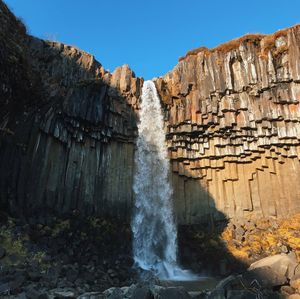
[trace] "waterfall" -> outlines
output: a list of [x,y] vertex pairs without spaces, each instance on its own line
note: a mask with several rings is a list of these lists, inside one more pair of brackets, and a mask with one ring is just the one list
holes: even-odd
[[177,231],[173,216],[172,195],[172,187],[169,180],[170,166],[166,145],[165,138],[163,115],[158,95],[153,81],[145,81],[143,85],[142,91],[140,115],[140,122],[138,125],[138,130],[137,147],[135,157],[136,174],[134,178],[135,208],[132,222],[133,242],[133,251],[135,264],[142,269],[151,271],[157,276],[162,279],[175,279],[180,280],[193,278],[193,275],[187,271],[180,268],[177,263]]

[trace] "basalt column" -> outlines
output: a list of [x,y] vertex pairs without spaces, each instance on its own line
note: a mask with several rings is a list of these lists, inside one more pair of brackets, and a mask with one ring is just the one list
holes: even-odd
[[158,91],[165,105],[165,112],[169,153],[172,163],[175,201],[177,205],[177,213],[181,223],[193,223],[226,217],[282,217],[293,214],[300,210],[300,166],[299,162],[300,156],[300,27],[296,26],[269,36],[259,35],[249,35],[212,49],[200,48],[190,52],[180,60],[177,66],[165,76],[156,80]]

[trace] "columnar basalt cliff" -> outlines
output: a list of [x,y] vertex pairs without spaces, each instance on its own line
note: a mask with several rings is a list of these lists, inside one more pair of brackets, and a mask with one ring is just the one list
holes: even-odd
[[174,194],[179,210],[180,222],[195,223],[219,210],[229,217],[280,217],[290,215],[300,210],[300,188],[298,182],[300,174],[300,105],[300,26],[295,26],[268,36],[258,35],[249,35],[222,45],[212,50],[201,48],[189,52],[172,71],[155,81],[166,108],[167,130],[168,145],[173,168]]
[[[170,73],[155,80],[165,111],[167,140],[172,166],[175,205],[179,223],[197,223],[222,217],[281,217],[300,211],[300,189],[297,179],[300,175],[300,123],[300,26],[295,26],[269,36],[259,35],[249,35],[212,49],[201,48],[189,52]],[[21,22],[14,17],[0,0],[0,199],[1,207],[22,215],[31,215],[38,212],[39,217],[51,213],[59,215],[76,211],[83,214],[110,215],[129,220],[133,199],[134,152],[137,129],[138,108],[143,78],[137,78],[127,65],[117,68],[111,75],[91,55],[71,46],[56,42],[45,41],[29,36]]]
[[117,68],[113,74],[106,72],[93,56],[74,47],[54,42],[45,41],[26,35],[24,26],[10,12],[1,1],[0,6],[1,38],[1,65],[0,76],[1,80],[0,159],[0,203],[15,213],[44,215],[52,212],[59,215],[76,211],[101,215],[110,214],[128,220],[132,199],[134,141],[136,134],[136,108],[142,83],[141,79],[137,78],[127,65]]

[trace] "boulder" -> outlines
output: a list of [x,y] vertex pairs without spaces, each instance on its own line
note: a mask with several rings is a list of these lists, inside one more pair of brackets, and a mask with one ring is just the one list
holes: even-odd
[[149,289],[150,288],[144,287],[138,287],[134,289],[132,294],[131,299],[150,299],[154,298],[153,295]]
[[245,289],[245,287],[243,283],[241,275],[235,276],[234,275],[230,275],[218,283],[216,287],[210,294],[208,298],[211,299],[215,299],[231,298],[240,299],[244,298],[251,299],[255,299],[256,294]]
[[102,293],[106,296],[103,298],[114,299],[123,299],[124,296],[123,295],[122,289],[115,287],[111,287],[113,288],[108,289]]
[[225,293],[224,289],[214,289],[213,292],[212,290],[208,296],[208,299],[226,299],[225,294]]
[[135,284],[131,284],[133,285],[121,287],[122,292],[125,298],[131,298],[135,289],[138,288]]
[[102,293],[98,292],[87,292],[89,293],[85,293],[81,295],[78,297],[76,298],[79,299],[104,299],[105,297]]
[[241,286],[241,282],[240,277],[232,275],[230,275],[222,280],[218,283],[215,289],[224,290],[235,289],[240,287]]
[[257,293],[247,290],[231,290],[227,293],[226,298],[231,299],[257,299]]
[[53,293],[55,297],[55,298],[62,299],[67,298],[71,299],[72,297],[72,299],[76,297],[75,292],[72,290],[70,290],[58,289],[53,292]]
[[284,254],[279,254],[281,255],[276,255],[264,258],[250,265],[247,272],[242,275],[243,280],[250,283],[256,280],[261,287],[269,287],[280,286],[286,284],[293,275],[297,264],[296,260],[292,257]]
[[186,290],[182,287],[170,287],[168,288],[164,288],[160,289],[158,293],[156,298],[159,299],[171,299],[169,298],[176,299],[190,299],[191,297]]

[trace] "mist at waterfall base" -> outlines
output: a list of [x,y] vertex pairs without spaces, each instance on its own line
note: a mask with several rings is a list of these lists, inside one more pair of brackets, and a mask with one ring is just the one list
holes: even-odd
[[133,253],[136,266],[151,272],[160,279],[165,280],[195,280],[199,278],[189,271],[183,269],[178,265],[177,258],[177,231],[173,216],[172,195],[172,188],[169,179],[170,168],[167,150],[165,142],[165,137],[163,115],[159,98],[153,81],[145,81],[143,85],[142,91],[140,115],[140,121],[138,128],[137,148],[135,158],[136,173],[134,178],[135,208],[132,222],[133,242]]

